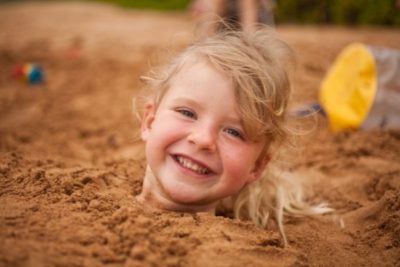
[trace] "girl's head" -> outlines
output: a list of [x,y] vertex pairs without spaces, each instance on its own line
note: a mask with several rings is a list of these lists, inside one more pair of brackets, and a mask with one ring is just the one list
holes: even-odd
[[252,33],[232,32],[222,33],[191,45],[169,64],[148,80],[149,86],[153,91],[150,99],[144,107],[141,132],[142,139],[146,142],[146,156],[148,165],[140,198],[154,203],[165,209],[188,211],[207,211],[213,209],[219,200],[237,193],[244,187],[259,178],[270,158],[271,145],[282,142],[286,138],[285,118],[290,88],[287,65],[291,57],[291,51],[286,44],[279,40],[265,29]]
[[286,43],[278,39],[270,29],[262,29],[255,32],[247,33],[236,31],[223,32],[193,44],[176,57],[172,61],[150,77],[146,77],[155,106],[159,104],[170,87],[171,80],[186,66],[197,60],[205,60],[217,70],[228,76],[232,83],[241,119],[246,133],[253,141],[264,143],[263,156],[267,155],[273,145],[277,146],[286,140],[288,133],[285,123],[287,106],[291,88],[289,77],[289,69],[294,61],[293,52]]

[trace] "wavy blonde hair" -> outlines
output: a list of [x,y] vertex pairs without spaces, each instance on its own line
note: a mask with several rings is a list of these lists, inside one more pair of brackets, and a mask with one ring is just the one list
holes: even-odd
[[[237,31],[230,31],[222,32],[192,44],[168,64],[144,78],[152,92],[153,100],[157,106],[168,89],[171,78],[192,58],[204,58],[213,65],[216,69],[221,70],[233,80],[235,94],[244,128],[251,140],[264,144],[260,159],[273,155],[281,145],[286,143],[291,132],[286,125],[287,109],[291,89],[290,76],[290,68],[294,62],[294,54],[287,44],[275,36],[271,29],[261,28],[254,32],[248,33]],[[285,246],[287,241],[283,228],[283,215],[299,216],[320,214],[333,211],[323,204],[312,206],[304,201],[302,190],[301,186],[287,173],[277,171],[269,164],[262,176],[255,182],[246,186],[236,195],[230,198],[236,218],[252,220],[257,226],[266,227],[270,218],[274,217]]]

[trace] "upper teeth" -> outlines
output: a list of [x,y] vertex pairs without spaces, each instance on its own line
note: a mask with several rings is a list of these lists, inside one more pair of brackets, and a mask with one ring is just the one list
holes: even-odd
[[184,167],[200,174],[206,174],[210,171],[208,169],[200,166],[194,162],[186,158],[181,157],[177,157],[178,162]]

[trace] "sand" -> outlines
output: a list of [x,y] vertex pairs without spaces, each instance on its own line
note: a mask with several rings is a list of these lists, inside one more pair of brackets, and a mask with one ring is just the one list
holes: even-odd
[[[298,146],[288,155],[287,162],[292,172],[302,175],[305,185],[315,193],[309,197],[311,201],[325,200],[337,210],[336,215],[287,220],[285,227],[290,246],[282,249],[279,235],[275,229],[258,229],[250,223],[219,216],[153,211],[137,203],[134,198],[140,191],[145,164],[142,145],[133,138],[138,124],[132,117],[131,102],[142,86],[139,77],[149,71],[149,62],[161,62],[163,52],[180,49],[193,38],[194,22],[186,14],[129,11],[105,5],[44,2],[0,5],[0,266],[400,266],[400,130],[372,130],[333,134],[328,130],[326,118],[321,117],[311,130],[298,140]],[[292,107],[317,100],[319,85],[338,52],[348,43],[356,41],[400,50],[400,35],[398,30],[383,28],[351,28],[324,26],[278,26],[277,31],[296,51],[298,58]],[[45,71],[46,82],[34,87],[14,79],[10,74],[15,66],[25,62],[39,62]]]

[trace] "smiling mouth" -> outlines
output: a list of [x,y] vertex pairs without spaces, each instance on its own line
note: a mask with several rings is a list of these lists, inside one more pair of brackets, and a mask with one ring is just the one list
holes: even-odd
[[203,175],[207,175],[212,173],[212,171],[206,167],[201,165],[200,164],[189,159],[185,157],[177,155],[174,156],[174,158],[177,163],[184,168],[192,171],[198,174]]

